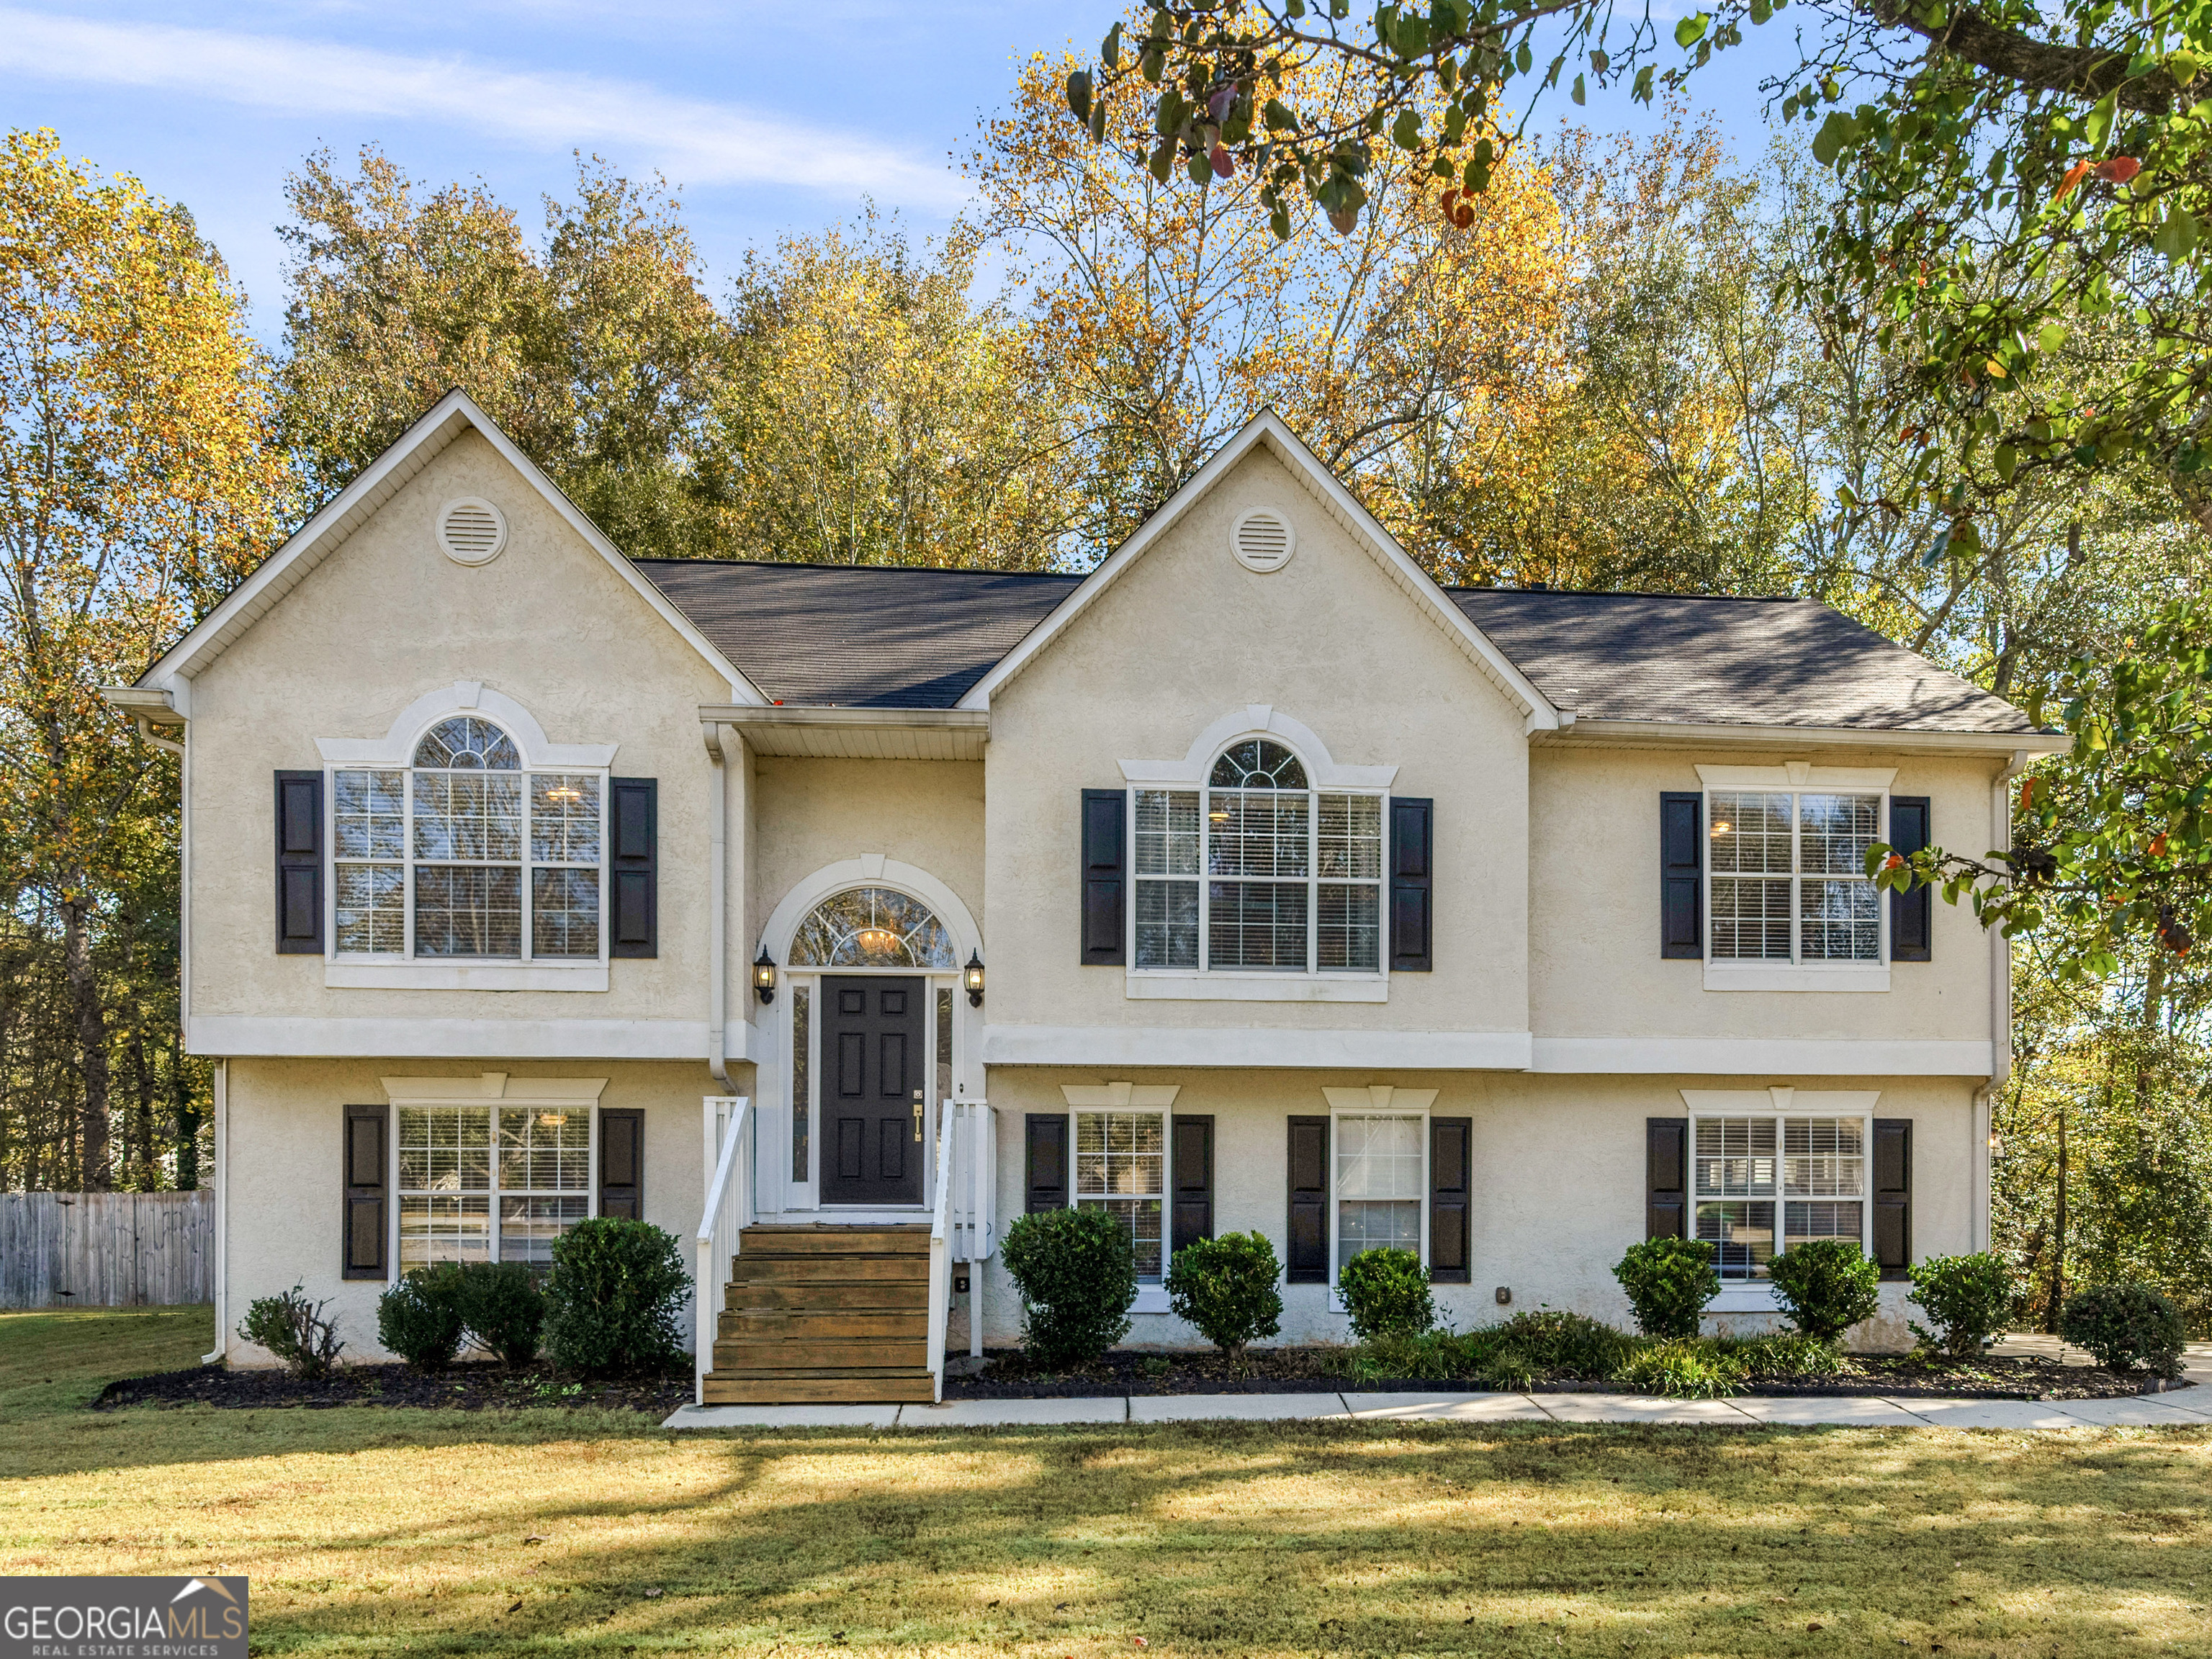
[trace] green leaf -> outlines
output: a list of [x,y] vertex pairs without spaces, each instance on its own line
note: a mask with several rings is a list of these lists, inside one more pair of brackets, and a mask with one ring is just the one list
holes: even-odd
[[1647,65],[1638,71],[1632,89],[1632,96],[1635,100],[1648,103],[1651,101],[1653,84],[1656,70],[1652,66]]
[[1577,106],[1584,105],[1586,101],[1585,92],[1585,80],[1583,75],[1578,74],[1573,82],[1571,92],[1571,100]]
[[2038,341],[2039,349],[2046,353],[2057,351],[2064,343],[2068,331],[2063,325],[2055,320],[2044,324],[2039,331]]
[[1524,37],[1515,55],[1515,64],[1519,72],[1524,76],[1530,71],[1533,63],[1533,55],[1529,43]]
[[1399,148],[1409,151],[1418,148],[1420,139],[1421,118],[1417,110],[1407,109],[1401,111],[1393,125],[1391,137]]
[[2016,448],[2012,444],[2006,443],[1998,445],[1995,453],[1995,465],[2000,479],[2007,483],[2010,482],[2017,467],[2018,456]]
[[1069,107],[1079,121],[1090,124],[1092,108],[1092,77],[1087,70],[1077,70],[1066,76],[1066,94]]
[[1711,22],[1711,14],[1700,12],[1677,22],[1674,33],[1676,46],[1686,49],[1698,41],[1704,36]]
[[1297,119],[1291,111],[1278,99],[1270,97],[1262,110],[1265,126],[1270,131],[1296,131],[1297,128]]
[[1122,24],[1117,21],[1106,34],[1101,46],[1101,60],[1109,70],[1117,69],[1120,64]]
[[1841,112],[1831,112],[1814,137],[1812,147],[1816,161],[1824,167],[1833,166],[1844,147],[1856,137],[1856,124],[1851,117]]
[[2169,208],[2154,240],[2155,250],[2172,260],[2179,261],[2187,258],[2196,247],[2200,232],[2198,222],[2187,208],[2176,204]]

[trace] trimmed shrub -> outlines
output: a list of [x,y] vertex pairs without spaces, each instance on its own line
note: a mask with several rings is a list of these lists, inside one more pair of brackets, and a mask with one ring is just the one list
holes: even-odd
[[1913,1289],[1907,1299],[1928,1313],[1933,1328],[1909,1321],[1909,1328],[1923,1345],[1962,1360],[1977,1357],[2009,1328],[2014,1285],[2010,1266],[1995,1253],[1931,1258],[1914,1264],[1908,1269]]
[[378,1304],[378,1330],[380,1343],[419,1372],[436,1372],[453,1364],[464,1339],[465,1325],[460,1305],[461,1267],[450,1262],[410,1270],[383,1293]]
[[505,1365],[517,1368],[526,1365],[536,1358],[546,1316],[546,1299],[532,1269],[519,1262],[472,1262],[461,1268],[458,1285],[458,1309],[468,1334],[476,1344],[496,1354]]
[[1539,1310],[1517,1314],[1504,1322],[1474,1334],[1490,1339],[1496,1351],[1510,1350],[1522,1355],[1542,1374],[1601,1381],[1613,1376],[1632,1349],[1631,1340],[1613,1328],[1588,1317],[1561,1310]]
[[336,1321],[323,1315],[327,1303],[311,1303],[303,1294],[303,1285],[296,1284],[289,1291],[252,1300],[237,1330],[239,1336],[267,1350],[295,1377],[314,1379],[327,1376],[345,1345],[336,1335]]
[[1433,1302],[1425,1272],[1417,1254],[1399,1249],[1375,1249],[1355,1254],[1340,1273],[1338,1293],[1350,1318],[1354,1336],[1364,1341],[1382,1337],[1412,1337],[1431,1329],[1436,1322]]
[[1036,1363],[1057,1370],[1094,1362],[1127,1333],[1137,1287],[1133,1247],[1127,1225],[1101,1209],[1057,1209],[1022,1215],[1009,1225],[1001,1248],[1003,1261],[1023,1302],[1025,1346]]
[[2180,1357],[2186,1337],[2185,1323],[2178,1306],[2160,1291],[2139,1283],[2095,1285],[2067,1298],[2060,1321],[2060,1334],[2065,1341],[2088,1351],[2102,1366],[2120,1370],[2144,1368],[2164,1378],[2181,1374]]
[[1818,1342],[1836,1342],[1852,1327],[1872,1316],[1879,1306],[1880,1267],[1851,1240],[1829,1238],[1808,1240],[1771,1258],[1768,1273],[1778,1302],[1796,1330]]
[[1613,1271],[1628,1297],[1639,1329],[1648,1337],[1694,1338],[1703,1310],[1720,1289],[1714,1246],[1708,1242],[1679,1237],[1656,1237],[1632,1245]]
[[1164,1281],[1171,1310],[1230,1358],[1241,1358],[1249,1343],[1277,1335],[1284,1307],[1279,1288],[1281,1269],[1269,1239],[1258,1232],[1246,1232],[1200,1240],[1176,1253]]
[[674,1237],[645,1221],[601,1218],[586,1220],[556,1238],[552,1247],[552,1267],[544,1291],[544,1343],[559,1368],[587,1375],[665,1370],[682,1353],[680,1315],[690,1283]]
[[1680,1398],[1711,1398],[1732,1393],[1744,1382],[1748,1369],[1741,1358],[1720,1343],[1692,1338],[1656,1340],[1638,1346],[1617,1374],[1618,1380],[1637,1391]]

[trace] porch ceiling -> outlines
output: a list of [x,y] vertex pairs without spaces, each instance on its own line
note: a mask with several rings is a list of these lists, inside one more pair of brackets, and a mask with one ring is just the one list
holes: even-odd
[[755,754],[781,757],[959,761],[981,761],[988,733],[989,713],[977,710],[728,705],[702,707],[698,712],[704,726],[726,725],[737,728]]

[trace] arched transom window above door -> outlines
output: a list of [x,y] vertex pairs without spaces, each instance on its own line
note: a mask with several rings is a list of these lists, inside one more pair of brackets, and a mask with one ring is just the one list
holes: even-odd
[[794,933],[787,965],[792,968],[878,968],[950,970],[958,968],[957,951],[950,933],[924,903],[893,888],[860,885],[842,891],[819,903],[802,920]]

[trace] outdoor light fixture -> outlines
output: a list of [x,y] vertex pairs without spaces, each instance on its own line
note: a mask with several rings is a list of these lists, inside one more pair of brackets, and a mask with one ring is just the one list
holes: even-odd
[[760,1002],[765,1005],[772,1003],[775,997],[777,975],[776,966],[763,945],[760,954],[752,965],[753,985]]
[[985,981],[985,969],[978,952],[971,950],[971,956],[963,970],[963,983],[972,1006],[980,1006],[983,1001]]

